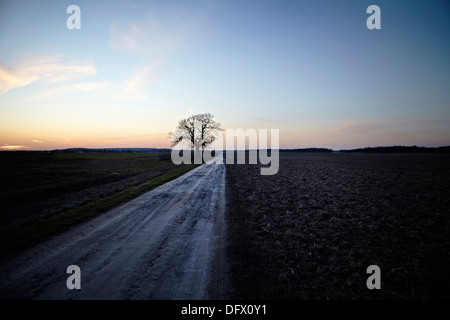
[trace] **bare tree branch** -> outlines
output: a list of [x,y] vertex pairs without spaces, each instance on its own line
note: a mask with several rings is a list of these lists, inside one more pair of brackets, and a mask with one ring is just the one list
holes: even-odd
[[190,148],[194,148],[197,150],[204,149],[213,142],[223,129],[221,127],[220,123],[213,120],[214,116],[209,113],[193,115],[185,119],[180,120],[174,133],[170,132],[169,135],[172,142],[172,146],[175,146],[181,143],[189,143]]

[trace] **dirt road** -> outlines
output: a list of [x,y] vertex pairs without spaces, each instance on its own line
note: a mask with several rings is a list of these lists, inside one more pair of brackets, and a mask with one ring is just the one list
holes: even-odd
[[[225,164],[205,164],[172,181],[149,192],[88,222],[73,228],[64,234],[31,249],[17,257],[0,265],[0,298],[5,299],[179,299],[224,299],[229,289],[227,277],[228,269],[225,263]],[[77,265],[81,271],[81,289],[68,290],[66,281],[70,275],[65,272],[70,265]]]

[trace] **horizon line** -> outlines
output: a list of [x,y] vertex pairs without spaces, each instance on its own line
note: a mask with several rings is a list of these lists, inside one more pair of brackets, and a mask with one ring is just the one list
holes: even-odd
[[[408,148],[429,149],[450,148],[450,144],[448,145],[443,145],[436,147],[425,146],[411,145],[386,145],[370,146],[351,148],[342,148],[336,149],[325,147],[306,147],[284,148],[278,148],[246,149],[229,150],[225,149],[211,149],[217,151],[248,151],[271,150],[302,150],[315,149],[320,150],[343,151],[366,149],[387,148]],[[173,150],[173,148],[167,147],[168,148],[156,147],[73,147],[63,148],[41,149],[15,148],[6,148],[9,146],[0,146],[0,152],[12,152],[16,151],[23,152],[34,152],[32,151],[41,152],[49,152],[80,149],[87,150],[135,150],[139,149],[158,150]],[[194,151],[194,149],[177,149],[180,150],[190,150]]]

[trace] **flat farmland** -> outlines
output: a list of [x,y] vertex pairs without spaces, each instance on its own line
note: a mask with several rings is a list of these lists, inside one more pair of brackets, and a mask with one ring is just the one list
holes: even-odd
[[0,211],[1,251],[2,255],[30,246],[55,234],[63,231],[77,223],[91,218],[115,206],[132,199],[139,195],[180,175],[195,167],[184,165],[176,166],[171,162],[170,154],[156,153],[55,153],[33,152],[2,152],[0,156]]
[[[228,209],[227,213],[229,245],[228,251],[234,289],[233,297],[240,299],[450,299],[450,154],[346,154],[342,153],[324,154],[294,154],[280,153],[280,171],[274,176],[260,176],[260,165],[227,165],[226,170]],[[381,271],[381,290],[369,290],[365,284],[369,276],[365,271],[369,265],[378,265]]]

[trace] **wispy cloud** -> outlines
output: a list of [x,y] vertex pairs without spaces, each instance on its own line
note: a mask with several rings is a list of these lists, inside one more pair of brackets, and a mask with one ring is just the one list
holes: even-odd
[[113,98],[121,100],[142,100],[146,98],[146,94],[142,90],[159,80],[161,76],[159,70],[161,59],[157,59],[150,64],[149,64],[141,68],[137,69],[119,85],[117,89],[113,95]]
[[78,80],[97,74],[97,70],[93,62],[63,62],[60,57],[41,57],[29,59],[12,67],[3,66],[0,62],[0,95],[12,89],[25,86],[37,81],[44,81],[51,86],[32,98],[53,99],[72,93],[87,93],[91,99],[101,96],[107,96],[119,100],[132,101],[146,99],[145,89],[159,80],[162,76],[165,63],[168,57],[181,45],[185,43],[188,36],[198,21],[195,17],[177,19],[175,24],[172,20],[165,20],[150,15],[139,21],[125,22],[113,22],[110,27],[110,47],[115,50],[138,56],[138,65],[123,81],[114,83],[109,81],[95,82],[71,83],[71,81]]
[[194,18],[177,19],[175,23],[168,24],[155,17],[149,16],[140,21],[128,23],[120,22],[113,22],[110,27],[110,45],[112,49],[127,53],[134,54],[143,57],[158,57],[171,52],[176,48],[185,42],[188,34],[190,33],[198,20]]
[[12,89],[25,86],[37,81],[42,80],[51,83],[57,83],[80,79],[97,74],[97,71],[93,63],[63,63],[59,58],[52,57],[36,58],[9,68],[0,63],[0,95]]
[[112,141],[117,141],[126,140],[129,138],[119,137],[100,137],[97,139],[101,140]]
[[[159,80],[162,76],[162,72],[163,66],[167,57],[177,46],[182,40],[186,30],[177,28],[173,29],[163,26],[154,19],[150,19],[138,23],[134,22],[126,26],[117,23],[113,23],[110,31],[111,47],[117,50],[133,53],[140,57],[137,67],[121,83],[105,82],[94,82],[74,83],[50,88],[45,90],[33,98],[48,99],[54,99],[68,94],[77,93],[85,93],[90,94],[90,98],[95,98],[101,96],[108,96],[114,99],[128,101],[144,100],[146,98],[145,89]],[[49,82],[54,82],[66,79],[71,74],[67,71],[73,70],[66,66],[64,70],[67,72],[54,76],[48,77]],[[88,75],[91,71],[88,65],[78,69]],[[52,71],[57,69],[55,66],[47,65],[50,69],[45,74],[52,75]]]
[[45,90],[34,98],[47,99],[55,99],[59,97],[67,94],[84,92],[85,93],[92,93],[92,97],[103,95],[112,95],[114,91],[118,89],[118,85],[110,82],[87,82],[83,83],[78,83],[61,86],[56,87]]
[[158,55],[165,51],[167,51],[176,46],[178,40],[177,31],[164,26],[155,19],[153,18],[148,18],[147,20],[139,23],[134,22],[128,25],[115,22],[111,24],[110,31],[110,44],[111,48],[120,51],[139,55],[140,56],[147,56]]
[[139,68],[135,69],[131,75],[127,77],[113,96],[114,98],[122,100],[138,100],[145,99],[146,96],[143,90],[159,80],[162,76],[163,67],[169,55],[174,52],[176,48],[183,44],[196,23],[196,19],[185,19],[181,20],[175,25],[169,25],[165,24],[153,17],[149,17],[144,20],[127,24],[113,22],[110,28],[110,46],[115,50],[136,55],[141,58]]
[[35,139],[31,139],[33,140],[29,140],[35,143],[42,143],[45,141]]
[[142,90],[158,80],[159,78],[157,74],[154,70],[157,66],[153,65],[149,65],[143,68],[138,69],[134,72],[121,83],[115,83],[107,81],[103,82],[93,82],[75,83],[51,88],[45,90],[33,98],[42,99],[55,99],[65,95],[77,93],[83,93],[90,94],[89,98],[94,99],[103,96],[108,96],[118,100],[133,101],[146,99],[146,96]]
[[355,134],[365,134],[370,133],[376,131],[382,127],[382,125],[371,124],[362,122],[360,121],[348,120],[342,122],[337,126],[328,129],[327,132],[330,136],[338,135]]

